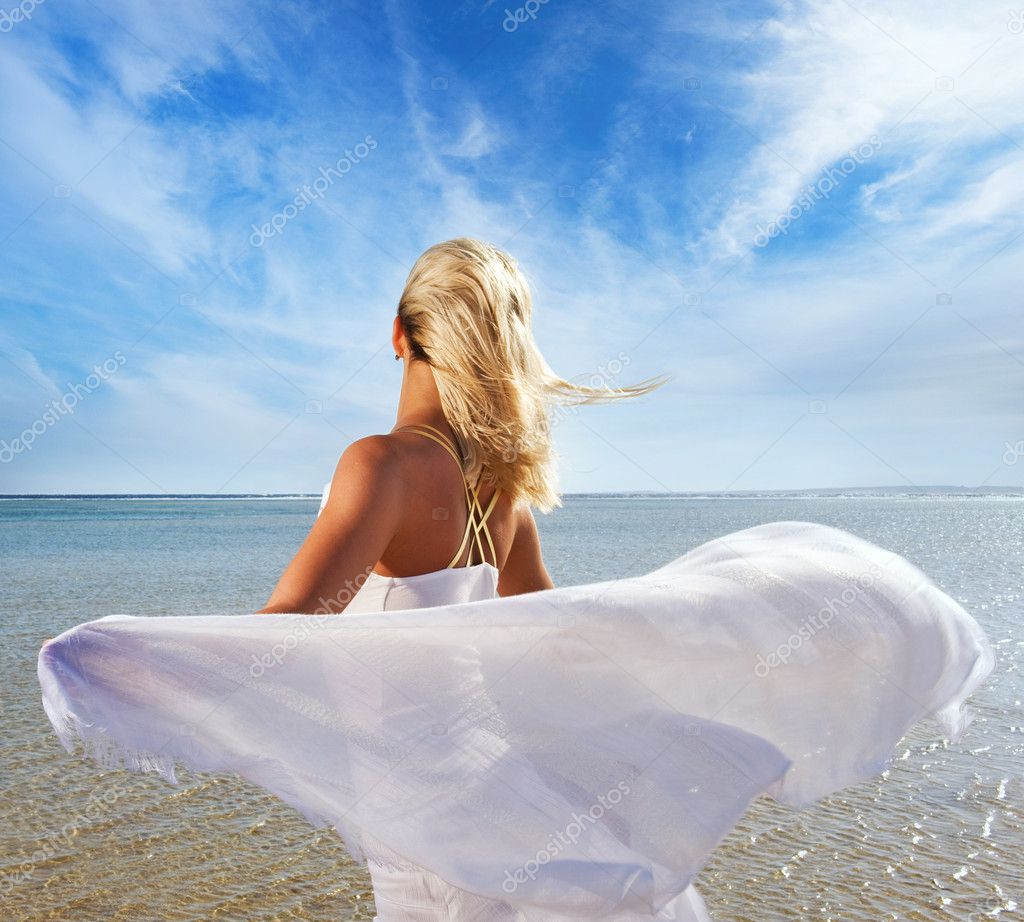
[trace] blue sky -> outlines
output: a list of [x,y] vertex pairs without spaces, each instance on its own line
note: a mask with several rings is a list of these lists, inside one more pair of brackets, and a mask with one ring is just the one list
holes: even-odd
[[[0,33],[0,492],[282,492],[319,490],[349,440],[391,428],[401,371],[389,352],[389,323],[408,268],[427,245],[458,235],[479,236],[513,252],[535,285],[536,335],[551,364],[564,375],[591,377],[619,358],[622,382],[668,373],[670,385],[640,401],[559,416],[555,429],[564,490],[729,490],[895,484],[1024,485],[1024,330],[1020,274],[1024,237],[1024,14],[998,2],[636,4],[556,0],[519,7],[494,3],[104,3],[27,0]],[[788,211],[786,234],[762,233]]]

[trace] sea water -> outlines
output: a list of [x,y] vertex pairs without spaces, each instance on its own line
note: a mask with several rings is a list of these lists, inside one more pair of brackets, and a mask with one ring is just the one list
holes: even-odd
[[[3,722],[0,764],[0,920],[370,920],[374,915],[368,878],[330,831],[312,829],[288,807],[236,778],[184,773],[177,788],[153,776],[104,771],[64,753],[43,714],[35,671],[41,642],[80,622],[117,612],[139,615],[242,613],[260,608],[313,521],[318,502],[312,497],[162,498],[41,498],[0,500],[0,585],[3,633],[0,703]],[[896,750],[890,771],[801,812],[760,799],[722,844],[697,882],[719,922],[934,920],[1022,919],[1024,900],[1024,500],[1017,496],[756,496],[576,496],[539,522],[545,556],[556,585],[582,583],[644,573],[714,537],[762,522],[800,519],[841,527],[907,556],[971,612],[984,627],[997,652],[996,672],[972,702],[977,717],[959,744],[945,744],[929,721],[913,731]]]

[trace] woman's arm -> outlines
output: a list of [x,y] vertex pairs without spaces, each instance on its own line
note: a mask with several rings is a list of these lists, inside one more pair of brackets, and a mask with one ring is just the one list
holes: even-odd
[[333,478],[327,503],[297,554],[282,575],[267,604],[259,613],[339,613],[343,610],[383,554],[397,530],[403,505],[403,480],[387,436],[372,436],[353,443],[342,455]]
[[499,576],[498,591],[500,595],[507,596],[553,588],[553,583],[547,571],[543,561],[539,536],[533,514],[527,505],[516,508],[515,530],[512,544]]

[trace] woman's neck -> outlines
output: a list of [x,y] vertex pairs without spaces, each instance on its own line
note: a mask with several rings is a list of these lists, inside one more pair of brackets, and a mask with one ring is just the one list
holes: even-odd
[[432,370],[427,363],[419,360],[405,360],[403,378],[396,416],[396,428],[414,424],[426,424],[448,428],[444,415],[440,397]]

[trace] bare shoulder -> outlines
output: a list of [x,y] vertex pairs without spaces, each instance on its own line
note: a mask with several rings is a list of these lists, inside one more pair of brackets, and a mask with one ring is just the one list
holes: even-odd
[[330,493],[332,498],[357,491],[365,494],[393,488],[402,482],[401,473],[402,454],[401,449],[390,435],[371,435],[352,442],[341,455],[333,475]]
[[536,522],[533,511],[527,503],[515,503],[512,508],[514,528],[514,540],[523,544],[533,544],[539,547],[540,541]]
[[339,467],[343,465],[354,466],[369,464],[380,464],[394,462],[400,450],[392,435],[377,434],[364,437],[353,442],[344,450],[339,461]]

